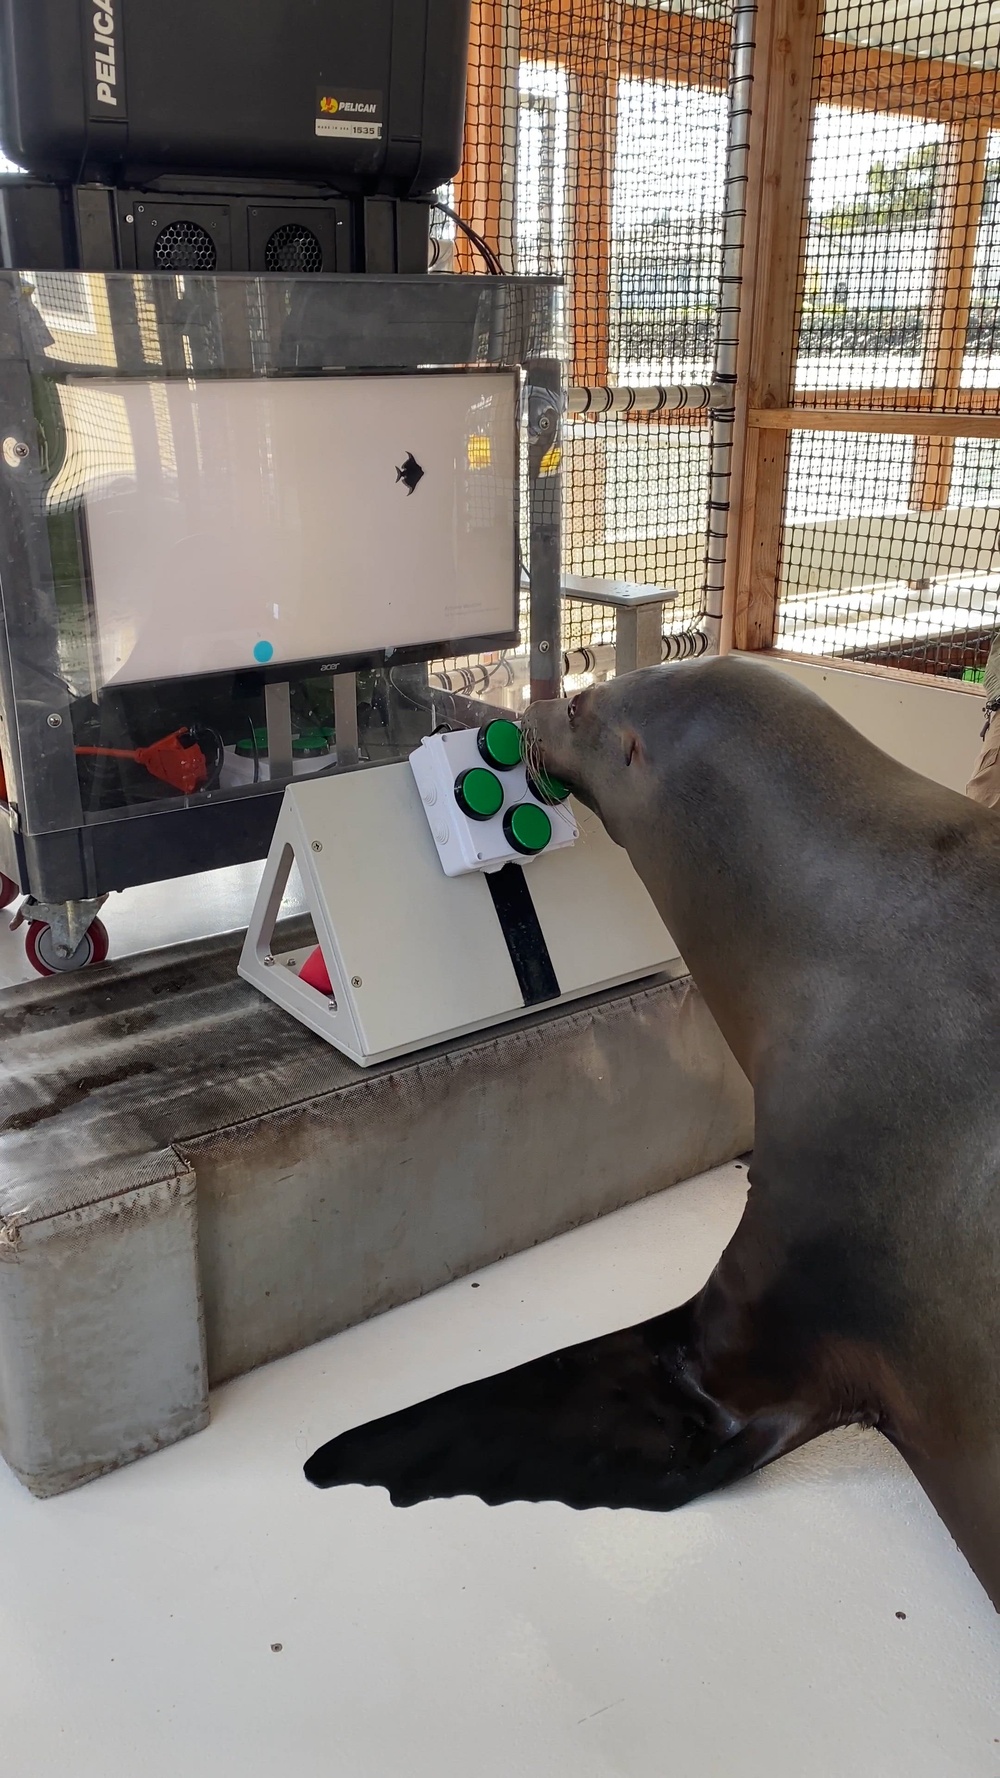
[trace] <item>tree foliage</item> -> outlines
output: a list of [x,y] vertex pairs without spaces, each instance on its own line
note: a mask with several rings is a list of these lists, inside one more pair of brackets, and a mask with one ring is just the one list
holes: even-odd
[[864,233],[926,227],[932,218],[937,196],[940,143],[933,142],[922,145],[895,161],[881,160],[873,163],[866,176],[866,190],[854,201],[824,214],[820,225],[829,233]]

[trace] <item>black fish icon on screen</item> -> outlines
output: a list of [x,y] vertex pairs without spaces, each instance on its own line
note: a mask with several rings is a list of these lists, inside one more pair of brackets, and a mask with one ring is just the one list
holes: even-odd
[[401,466],[396,466],[396,481],[404,483],[409,498],[412,494],[425,473],[414,457],[412,453],[408,453]]

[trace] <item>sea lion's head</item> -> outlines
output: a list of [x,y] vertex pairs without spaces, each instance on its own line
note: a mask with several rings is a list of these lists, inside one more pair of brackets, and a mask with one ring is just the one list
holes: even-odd
[[523,721],[527,762],[567,784],[577,798],[598,814],[612,840],[626,847],[629,833],[637,832],[654,811],[658,785],[656,735],[671,699],[667,682],[675,668],[648,668],[583,690],[569,698],[536,702],[530,706]]

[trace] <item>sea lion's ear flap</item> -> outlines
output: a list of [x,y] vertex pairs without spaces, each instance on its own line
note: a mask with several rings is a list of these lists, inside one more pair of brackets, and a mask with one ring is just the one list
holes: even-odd
[[644,763],[645,753],[641,739],[635,730],[630,728],[623,731],[622,740],[624,759],[627,766]]

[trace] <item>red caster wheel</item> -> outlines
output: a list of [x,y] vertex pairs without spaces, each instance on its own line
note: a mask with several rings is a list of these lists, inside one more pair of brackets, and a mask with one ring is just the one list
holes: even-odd
[[94,919],[74,953],[67,957],[62,957],[56,951],[49,923],[42,921],[33,921],[28,925],[25,937],[25,949],[28,960],[37,973],[43,976],[76,971],[103,962],[107,957],[109,949],[109,938],[105,927],[99,919]]
[[0,873],[0,909],[8,906],[21,894],[17,883],[2,873]]

